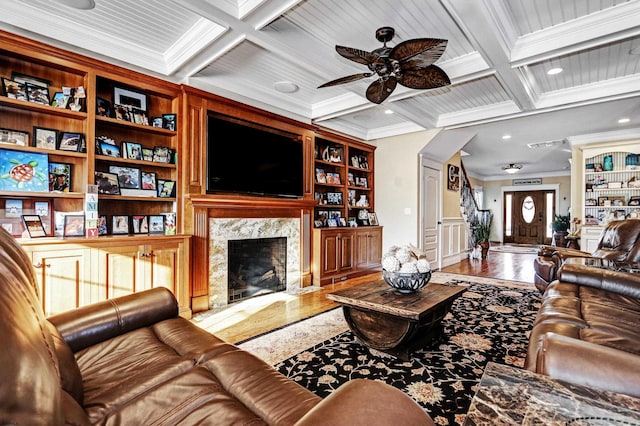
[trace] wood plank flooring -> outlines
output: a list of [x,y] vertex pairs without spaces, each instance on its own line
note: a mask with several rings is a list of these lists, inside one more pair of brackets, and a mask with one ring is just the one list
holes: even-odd
[[[335,302],[329,300],[325,294],[358,285],[380,278],[380,272],[325,286],[321,290],[295,295],[286,294],[282,292],[252,298],[245,301],[232,304],[227,308],[218,312],[210,311],[194,315],[194,322],[206,330],[231,343],[236,343],[331,309],[340,306]],[[519,281],[533,283],[533,260],[536,254],[508,253],[490,251],[486,260],[466,259],[456,264],[443,268],[442,272]]]

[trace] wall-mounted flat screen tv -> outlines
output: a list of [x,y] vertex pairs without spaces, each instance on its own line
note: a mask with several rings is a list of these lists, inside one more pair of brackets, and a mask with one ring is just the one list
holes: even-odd
[[303,197],[303,149],[300,135],[289,133],[210,112],[208,116],[207,129],[207,193],[223,193],[281,197]]

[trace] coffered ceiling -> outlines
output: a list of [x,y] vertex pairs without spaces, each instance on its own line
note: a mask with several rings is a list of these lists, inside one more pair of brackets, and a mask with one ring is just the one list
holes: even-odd
[[[463,160],[469,174],[488,179],[506,176],[501,168],[512,162],[523,166],[518,176],[537,177],[569,173],[570,145],[606,139],[636,137],[640,134],[640,0],[280,0],[94,0],[95,8],[87,10],[67,6],[84,0],[3,0],[0,28],[37,39],[179,83],[185,83],[222,96],[368,141],[417,131],[441,128],[442,140],[459,140],[466,155]],[[336,78],[369,71],[366,66],[343,58],[335,50],[336,44],[371,51],[381,46],[374,36],[377,28],[391,25],[396,33],[389,46],[414,38],[447,38],[448,46],[436,64],[449,75],[452,85],[432,90],[411,90],[400,85],[381,105],[369,103],[364,94],[374,77],[320,89],[320,85]],[[563,68],[560,74],[548,75],[551,68]],[[618,123],[625,116],[629,122]]]

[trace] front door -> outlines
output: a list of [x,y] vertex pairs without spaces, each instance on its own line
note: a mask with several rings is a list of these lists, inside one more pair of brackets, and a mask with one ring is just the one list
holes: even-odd
[[553,200],[555,197],[547,197],[548,191],[517,191],[519,192],[504,193],[511,195],[513,202],[504,204],[506,205],[511,204],[511,213],[504,216],[512,218],[512,236],[505,235],[505,242],[511,241],[517,244],[542,244],[549,243],[546,233],[547,216],[548,208],[551,207],[551,211],[555,211],[554,206],[547,206],[547,200]]

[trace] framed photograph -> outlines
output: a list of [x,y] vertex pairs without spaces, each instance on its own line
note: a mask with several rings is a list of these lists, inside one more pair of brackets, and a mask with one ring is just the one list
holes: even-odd
[[71,188],[72,164],[67,163],[63,163],[49,162],[49,191],[54,192],[70,192]]
[[66,95],[62,92],[55,92],[51,100],[51,106],[53,106],[57,108],[65,109],[68,107],[71,97],[68,95]]
[[85,236],[85,215],[68,214],[70,215],[65,215],[64,220],[63,237],[80,237]]
[[112,229],[111,233],[114,235],[118,235],[129,234],[129,217],[126,215],[113,215],[112,218]]
[[27,98],[31,102],[46,105],[50,105],[50,102],[48,89],[49,88],[30,83],[26,83]]
[[338,217],[339,223],[339,224],[341,227],[345,227],[347,226],[347,222],[345,217],[340,217],[339,219]]
[[164,122],[162,117],[160,116],[155,116],[154,118],[153,116],[151,122],[153,127],[159,128],[163,128],[163,124]]
[[148,215],[148,224],[149,234],[165,234],[165,216],[161,215]]
[[29,75],[20,73],[14,71],[12,73],[11,80],[21,83],[26,84],[30,84],[49,89],[48,88],[51,81],[44,79]]
[[327,200],[327,204],[332,205],[341,205],[343,204],[343,200],[342,193],[340,192],[327,192],[326,195]]
[[342,148],[336,147],[330,147],[329,150],[329,162],[338,163],[342,163]]
[[3,185],[2,186],[2,191],[37,192],[49,192],[48,181],[48,154],[44,153],[4,149],[0,149],[0,174]]
[[81,152],[82,140],[83,136],[79,133],[67,132],[61,132],[57,149],[65,151]]
[[452,164],[448,164],[447,171],[447,189],[451,191],[458,191],[460,187],[460,167]]
[[368,214],[369,224],[372,226],[378,226],[379,223],[378,222],[377,214],[373,212],[371,212]]
[[585,206],[597,206],[597,200],[595,199],[586,199],[585,202]]
[[113,105],[115,117],[117,120],[121,120],[131,122],[133,121],[132,115],[131,111],[129,107],[123,105],[119,105],[114,103],[114,107]]
[[115,166],[111,165],[113,166],[109,166],[109,172],[117,175],[118,185],[122,188],[137,189],[141,189],[140,178],[141,172],[138,168]]
[[321,220],[314,220],[314,227],[316,228],[320,228],[324,226],[324,222]]
[[611,202],[611,205],[614,206],[625,206],[625,196],[610,196],[608,197]]
[[58,138],[58,131],[54,129],[43,128],[35,126],[34,125],[33,130],[34,146],[40,148],[46,149],[55,150]]
[[165,129],[174,131],[176,130],[177,122],[177,115],[174,113],[170,114],[164,114],[162,115],[163,121],[163,126]]
[[145,111],[138,109],[133,108],[135,109],[132,109],[132,118],[134,123],[144,125],[149,125],[148,117]]
[[157,189],[156,177],[156,173],[152,172],[141,172],[141,189],[152,190],[156,191]]
[[147,112],[147,96],[145,93],[137,92],[130,90],[118,87],[114,87],[114,104],[130,107]]
[[142,149],[141,144],[133,142],[124,141],[122,144],[122,148],[123,158],[131,159],[136,160],[142,160]]
[[120,191],[118,183],[118,177],[115,173],[111,173],[99,171],[95,171],[95,183],[98,187],[98,193],[108,195],[120,195]]
[[2,79],[3,91],[4,95],[9,98],[13,99],[24,100],[28,100],[26,88],[26,84],[22,83],[9,79],[3,77]]
[[359,162],[359,157],[358,155],[355,155],[351,156],[351,163],[352,167],[357,168],[359,168],[360,167]]
[[170,156],[171,150],[167,147],[154,147],[153,154],[153,162],[167,163],[167,164],[171,162],[171,154]]
[[329,218],[327,221],[328,228],[329,227],[338,227],[339,223],[339,218]]
[[167,180],[157,179],[157,193],[158,197],[163,198],[172,198],[176,196],[175,181],[171,180]]
[[148,221],[148,217],[145,215],[131,215],[132,234],[146,234],[149,232]]
[[640,196],[631,196],[628,203],[629,206],[640,206]]
[[142,150],[142,160],[152,162],[153,160],[154,149],[148,148],[143,147]]
[[30,238],[42,237],[46,237],[47,235],[45,230],[40,215],[22,215],[21,217],[25,228],[27,231]]
[[327,183],[327,177],[325,172],[324,169],[320,168],[316,168],[316,182],[319,183]]
[[46,217],[49,216],[49,202],[47,201],[37,201],[35,202],[34,203],[34,208],[35,212],[37,215]]
[[102,140],[99,144],[100,150],[101,155],[109,156],[111,157],[120,158],[121,156],[121,152],[119,147],[110,143],[103,141]]
[[8,199],[5,202],[5,217],[21,217],[23,210],[23,205],[22,200]]
[[166,212],[160,214],[164,217],[165,235],[175,235],[177,231],[176,224],[176,213],[174,212]]
[[112,117],[111,104],[108,100],[98,97],[96,99],[96,115],[106,117]]
[[98,217],[97,224],[98,234],[99,236],[104,235],[108,235],[107,216],[105,215],[101,215]]
[[0,129],[0,143],[20,145],[21,146],[29,146],[29,133],[15,130],[7,129]]
[[330,172],[326,173],[326,182],[327,184],[331,184],[340,185],[341,183],[341,179],[339,173],[333,172]]
[[598,206],[600,206],[611,205],[609,201],[609,197],[605,196],[600,196],[602,197],[598,197]]

